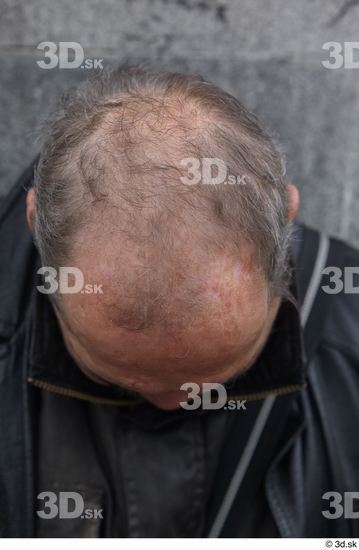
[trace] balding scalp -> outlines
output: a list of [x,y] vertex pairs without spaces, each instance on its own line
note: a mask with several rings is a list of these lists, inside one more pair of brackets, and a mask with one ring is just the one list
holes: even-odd
[[[288,295],[288,249],[290,234],[288,219],[288,199],[282,158],[273,140],[256,119],[237,99],[197,76],[165,72],[153,72],[137,68],[125,67],[110,71],[102,71],[98,76],[66,94],[54,114],[48,120],[43,130],[43,145],[34,180],[36,198],[35,239],[44,265],[69,265],[69,260],[77,262],[74,253],[78,236],[82,234],[101,235],[117,233],[118,238],[133,243],[146,276],[146,285],[141,288],[141,275],[125,291],[133,297],[125,308],[129,317],[141,317],[139,312],[147,302],[145,318],[155,323],[178,282],[180,272],[183,289],[188,288],[188,297],[195,303],[196,287],[182,270],[189,238],[201,262],[208,255],[224,254],[236,255],[246,243],[251,246],[272,294]],[[182,159],[220,159],[230,174],[246,176],[246,185],[222,183],[206,185],[201,181],[196,185],[184,185],[182,178],[189,174]]]

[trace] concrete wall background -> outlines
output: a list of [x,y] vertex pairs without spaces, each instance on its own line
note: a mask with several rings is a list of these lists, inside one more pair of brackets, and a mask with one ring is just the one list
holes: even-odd
[[198,72],[211,79],[238,97],[276,133],[286,152],[289,177],[298,184],[302,194],[301,219],[313,226],[343,237],[359,247],[359,70],[342,68],[335,70],[324,69],[320,62],[328,56],[321,46],[328,41],[359,41],[359,0],[72,0],[0,0],[0,195],[4,195],[37,152],[36,129],[40,121],[53,106],[59,93],[84,78],[89,70],[40,69],[35,62],[44,56],[36,47],[41,41],[74,41],[81,44],[87,58],[103,58],[104,66],[127,62],[149,62],[152,67]]

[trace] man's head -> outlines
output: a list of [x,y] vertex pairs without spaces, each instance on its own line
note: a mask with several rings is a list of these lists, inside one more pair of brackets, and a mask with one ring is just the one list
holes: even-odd
[[[298,198],[294,186],[286,186],[282,160],[272,140],[259,123],[236,99],[198,77],[167,73],[156,73],[130,68],[104,73],[91,82],[68,94],[48,125],[41,156],[28,202],[28,217],[44,265],[79,267],[86,282],[103,284],[103,294],[65,294],[55,297],[56,310],[67,347],[81,368],[90,376],[137,391],[159,406],[170,409],[178,403],[180,385],[186,382],[223,382],[250,367],[266,340],[281,298],[288,296],[288,247],[291,221],[296,214]],[[219,159],[228,175],[221,183],[209,184],[200,168],[210,161],[202,159]]]

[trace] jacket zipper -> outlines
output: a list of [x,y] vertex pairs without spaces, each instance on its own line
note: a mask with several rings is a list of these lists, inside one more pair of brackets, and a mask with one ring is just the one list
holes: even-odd
[[[134,400],[121,400],[106,398],[96,397],[74,390],[58,386],[29,377],[28,382],[34,386],[39,388],[69,397],[88,401],[96,404],[100,404],[124,406],[137,406],[145,402],[145,400],[141,398]],[[277,395],[283,395],[297,391],[305,388],[307,384],[295,384],[271,390],[244,395],[228,395],[227,402],[232,400],[253,401],[263,399],[269,396]]]
[[236,400],[234,399],[240,400],[253,401],[263,399],[269,396],[277,396],[284,395],[307,388],[307,384],[295,384],[291,385],[256,393],[243,395],[229,395],[227,400]]
[[31,384],[41,389],[49,391],[69,397],[76,398],[83,400],[89,401],[96,404],[118,405],[127,406],[136,406],[144,402],[144,399],[129,400],[125,400],[115,399],[96,397],[74,390],[58,386],[29,377],[27,380]]

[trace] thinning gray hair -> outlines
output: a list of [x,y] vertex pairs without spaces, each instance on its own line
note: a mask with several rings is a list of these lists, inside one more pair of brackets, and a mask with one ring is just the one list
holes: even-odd
[[[35,239],[44,265],[60,266],[69,259],[77,229],[91,223],[90,210],[103,206],[110,197],[118,196],[117,208],[127,212],[126,236],[140,241],[141,232],[135,229],[136,208],[140,225],[143,204],[150,197],[160,215],[143,229],[164,246],[167,229],[163,211],[172,212],[177,221],[202,225],[208,246],[229,247],[230,243],[240,248],[245,241],[252,245],[272,293],[288,297],[289,271],[288,253],[291,229],[288,219],[289,200],[282,155],[273,138],[257,119],[236,98],[198,76],[167,72],[156,72],[137,67],[121,67],[114,70],[103,71],[82,85],[66,93],[56,110],[43,127],[43,145],[34,180],[36,198]],[[186,171],[177,162],[182,157],[219,158],[225,162],[229,173],[245,175],[250,178],[246,185],[228,184],[187,186],[185,193],[178,176]],[[192,217],[180,214],[192,210]]]

